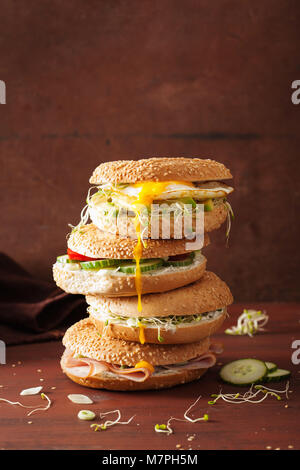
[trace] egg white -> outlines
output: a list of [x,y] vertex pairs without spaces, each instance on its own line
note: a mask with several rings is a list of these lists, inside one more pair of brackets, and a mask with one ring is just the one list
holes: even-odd
[[[233,188],[224,184],[216,182],[203,183],[198,185],[181,183],[171,182],[162,192],[157,199],[158,200],[179,199],[189,197],[199,200],[203,200],[213,198],[225,197],[233,191]],[[130,198],[137,198],[139,194],[142,189],[142,185],[138,186],[133,185],[129,185],[124,188],[118,188],[116,192],[122,196],[126,196]]]

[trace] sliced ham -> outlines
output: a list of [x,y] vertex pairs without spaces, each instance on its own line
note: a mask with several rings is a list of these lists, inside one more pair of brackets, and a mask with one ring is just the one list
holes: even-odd
[[208,352],[204,354],[189,361],[186,365],[182,366],[182,369],[204,369],[209,368],[214,366],[216,362],[216,357],[212,352]]
[[214,366],[216,362],[216,357],[213,353],[208,351],[208,352],[190,360],[184,364],[178,365],[174,364],[169,366],[163,366],[164,368],[171,369],[180,369],[180,370],[184,369],[188,370],[199,369],[204,369],[209,368]]
[[146,380],[151,374],[150,370],[146,368],[128,368],[124,369],[119,366],[114,365],[103,361],[98,361],[93,359],[87,358],[79,358],[73,357],[72,351],[68,350],[65,353],[63,360],[63,364],[64,368],[72,374],[82,378],[86,378],[91,377],[104,372],[111,372],[119,376],[123,376],[129,380],[137,382],[142,382]]
[[103,361],[98,361],[88,358],[77,358],[73,356],[73,352],[67,349],[63,357],[63,365],[65,369],[69,371],[72,375],[76,375],[78,377],[85,378],[90,377],[99,373],[109,370],[108,364]]
[[66,350],[63,357],[63,361],[65,366],[68,367],[73,367],[77,366],[86,365],[86,363],[83,359],[81,362],[81,358],[73,357],[73,353],[69,350]]
[[[63,358],[63,367],[72,374],[82,378],[88,378],[104,372],[109,372],[132,381],[139,382],[143,382],[149,378],[153,373],[147,368],[143,367],[137,368],[133,367],[124,369],[119,366],[108,363],[104,361],[99,361],[88,358],[79,358],[73,357],[73,352],[67,349]],[[188,370],[209,368],[214,366],[216,362],[216,358],[215,354],[222,352],[222,346],[219,344],[214,344],[210,346],[210,350],[203,354],[186,362],[185,364],[177,365],[176,364],[161,366],[162,367],[169,370],[173,369],[180,370],[184,369]]]
[[122,369],[117,366],[111,365],[110,366],[110,371],[116,373],[121,376],[124,375],[128,379],[137,382],[142,382],[146,380],[151,374],[151,371],[147,368],[130,368]]

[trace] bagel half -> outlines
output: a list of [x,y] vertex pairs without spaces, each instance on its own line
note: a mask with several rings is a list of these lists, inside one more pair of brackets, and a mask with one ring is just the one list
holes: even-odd
[[[53,266],[53,274],[56,284],[66,292],[76,294],[86,294],[113,296],[136,296],[135,274],[125,274],[116,268],[112,269],[81,269],[80,263],[63,263],[57,261]],[[137,241],[129,238],[123,238],[106,233],[100,230],[93,224],[88,224],[72,232],[68,240],[68,248],[81,255],[96,259],[134,260],[134,251]],[[192,263],[187,266],[178,267],[170,266],[161,266],[157,269],[147,272],[143,272],[141,276],[142,288],[142,293],[162,292],[180,287],[197,280],[202,276],[206,268],[206,259],[201,253],[197,252]],[[143,246],[142,259],[160,259],[188,253],[192,250],[186,250],[186,240],[148,240],[147,244]],[[203,246],[209,245],[209,237],[205,233],[203,241]]]
[[[200,378],[207,369],[215,364],[215,355],[209,351],[210,344],[209,337],[197,342],[181,345],[141,345],[137,343],[124,341],[100,336],[91,321],[87,318],[76,323],[67,330],[63,339],[63,343],[66,348],[61,360],[61,367],[68,377],[75,382],[88,387],[112,390],[141,390],[165,388],[184,383]],[[139,375],[139,378],[131,379],[135,375]],[[126,366],[125,371],[121,366]]]
[[[53,276],[57,285],[66,292],[74,294],[116,296],[136,296],[135,275],[122,273],[117,270],[108,269],[92,270],[71,270],[73,265],[56,262],[53,266]],[[146,272],[141,274],[142,292],[147,293],[163,292],[177,288],[193,282],[199,279],[204,274],[206,267],[206,259],[201,253],[197,253],[191,265],[180,267],[162,267],[148,273]]]
[[[117,259],[134,259],[134,251],[137,241],[136,239],[119,237],[110,233],[103,231],[93,224],[87,224],[73,231],[68,238],[68,247],[73,251],[82,255],[98,259],[106,258]],[[186,239],[159,240],[149,239],[142,250],[142,258],[162,258],[186,253],[191,251],[191,249],[186,249]],[[203,246],[207,246],[209,243],[208,235],[205,234],[203,240]],[[201,249],[202,247],[196,248]]]
[[[214,334],[222,325],[227,315],[226,309],[221,309],[218,311],[203,314],[201,320],[197,320],[187,323],[177,324],[174,328],[162,327],[147,325],[144,331],[145,342],[155,344],[180,344],[198,341],[206,337]],[[125,323],[109,323],[105,326],[105,321],[99,316],[98,312],[91,308],[88,309],[91,320],[100,334],[111,337],[128,341],[140,342],[140,328],[137,326],[130,326]]]
[[[213,210],[203,213],[204,221],[204,228],[203,224],[196,221],[196,215],[193,215],[190,222],[190,227],[185,227],[183,221],[181,225],[181,232],[178,234],[177,220],[172,213],[170,214],[169,233],[169,237],[172,239],[179,236],[184,240],[184,230],[192,231],[194,233],[202,233],[203,229],[205,233],[207,233],[217,229],[227,220],[228,214],[228,209],[221,199],[215,202]],[[106,215],[105,204],[103,204],[103,211],[101,208],[101,203],[95,208],[89,208],[89,215],[94,225],[104,232],[113,234],[118,236],[125,234],[132,239],[136,239],[135,217],[131,217],[126,215],[121,215],[116,218],[112,218]],[[156,237],[162,240],[164,232],[164,228],[161,215],[159,216]],[[143,237],[151,240],[151,217],[148,224],[147,222],[148,233]]]
[[233,297],[228,287],[218,276],[211,272],[205,272],[201,279],[191,284],[168,292],[142,295],[142,312],[138,312],[136,298],[123,298],[119,297],[111,298],[100,296],[86,295],[86,301],[90,306],[88,310],[92,321],[99,332],[105,336],[118,338],[130,341],[145,341],[146,343],[171,344],[187,343],[197,341],[216,332],[220,327],[226,317],[227,312],[226,307],[232,303]]
[[152,157],[154,158],[142,159],[136,161],[130,160],[113,161],[100,164],[94,171],[90,179],[91,184],[99,184],[108,182],[121,183],[133,183],[143,181],[166,181],[175,180],[195,182],[196,181],[206,181],[230,179],[232,176],[229,170],[222,164],[210,159],[189,158],[181,157]]

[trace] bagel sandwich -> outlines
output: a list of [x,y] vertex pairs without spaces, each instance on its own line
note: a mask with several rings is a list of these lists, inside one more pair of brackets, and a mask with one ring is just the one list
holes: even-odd
[[90,319],[86,318],[72,325],[66,332],[63,339],[63,344],[66,348],[61,359],[61,366],[63,371],[70,379],[79,384],[87,387],[110,390],[131,391],[167,388],[199,379],[207,370],[215,364],[216,360],[215,352],[220,350],[210,343],[209,337],[196,342],[179,345],[162,345],[148,344],[142,345],[135,342],[130,342],[105,336],[100,336]]
[[143,296],[143,308],[140,312],[135,298],[131,297],[124,298],[87,295],[86,300],[89,305],[88,310],[91,322],[95,325],[96,330],[104,337],[110,337],[122,340],[140,342],[140,344],[149,343],[166,345],[196,342],[214,334],[221,326],[227,314],[227,306],[231,304],[233,300],[232,295],[228,287],[216,274],[206,271],[199,280],[191,284],[163,293],[147,294]]
[[[139,230],[144,238],[164,238],[167,225],[164,225],[164,219],[168,220],[169,238],[183,237],[189,232],[193,233],[202,231],[209,232],[218,228],[228,218],[230,219],[231,208],[226,198],[234,189],[222,182],[232,177],[230,171],[222,164],[212,160],[195,158],[164,158],[105,162],[94,170],[90,183],[94,185],[94,193],[89,192],[83,218],[83,222],[89,217],[96,226],[105,231],[134,238],[137,234],[137,217],[140,225]],[[197,224],[197,214],[201,203],[204,213],[204,224]],[[191,218],[186,218],[184,224],[179,222],[189,209]],[[157,211],[154,215],[154,206]]]
[[[193,210],[190,218],[187,217],[183,223],[182,216],[184,213],[184,205],[189,203],[189,198],[182,198],[181,202],[177,201],[165,203],[157,201],[152,204],[167,204],[156,217],[152,215],[148,209],[143,213],[139,214],[141,228],[141,232],[143,239],[162,239],[167,235],[170,239],[183,238],[188,234],[193,240],[194,234],[208,233],[219,228],[227,219],[229,224],[230,209],[227,201],[223,198],[219,198],[211,202],[204,205],[203,224],[197,220],[196,211]],[[136,214],[134,210],[123,208],[116,209],[113,203],[109,203],[103,202],[103,196],[98,192],[90,198],[88,209],[90,218],[93,224],[103,231],[119,236],[123,236],[135,239],[139,238],[136,229]],[[195,205],[198,203],[193,200],[191,204]],[[154,227],[153,220],[155,220],[155,230]],[[211,209],[205,210],[206,206]]]
[[[72,232],[68,240],[68,254],[59,256],[53,267],[53,275],[57,285],[65,291],[74,294],[116,296],[136,296],[136,269],[135,252],[136,240],[121,238],[101,231],[94,224],[88,224]],[[139,264],[142,294],[168,291],[196,281],[202,276],[206,268],[206,259],[200,251],[186,251],[185,240],[148,240],[146,246],[142,247],[142,258]],[[203,245],[209,244],[209,238],[205,234]]]

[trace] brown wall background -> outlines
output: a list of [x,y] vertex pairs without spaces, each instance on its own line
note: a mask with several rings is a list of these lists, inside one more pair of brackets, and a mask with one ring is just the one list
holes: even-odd
[[236,217],[231,235],[229,250],[224,245],[225,229],[211,236],[213,244],[206,250],[210,269],[215,270],[231,287],[236,300],[300,300],[299,281],[299,141],[300,107],[291,103],[291,82],[300,78],[300,10],[298,0],[174,0],[152,1],[90,0],[64,1],[60,0],[16,2],[1,0],[0,77],[7,85],[7,105],[0,105],[1,205],[1,249],[37,276],[51,279],[51,265],[57,255],[65,252],[68,223],[77,223],[88,189],[88,177],[100,162],[117,159],[134,159],[147,156],[204,156],[221,161],[233,171],[236,190],[231,199]]

